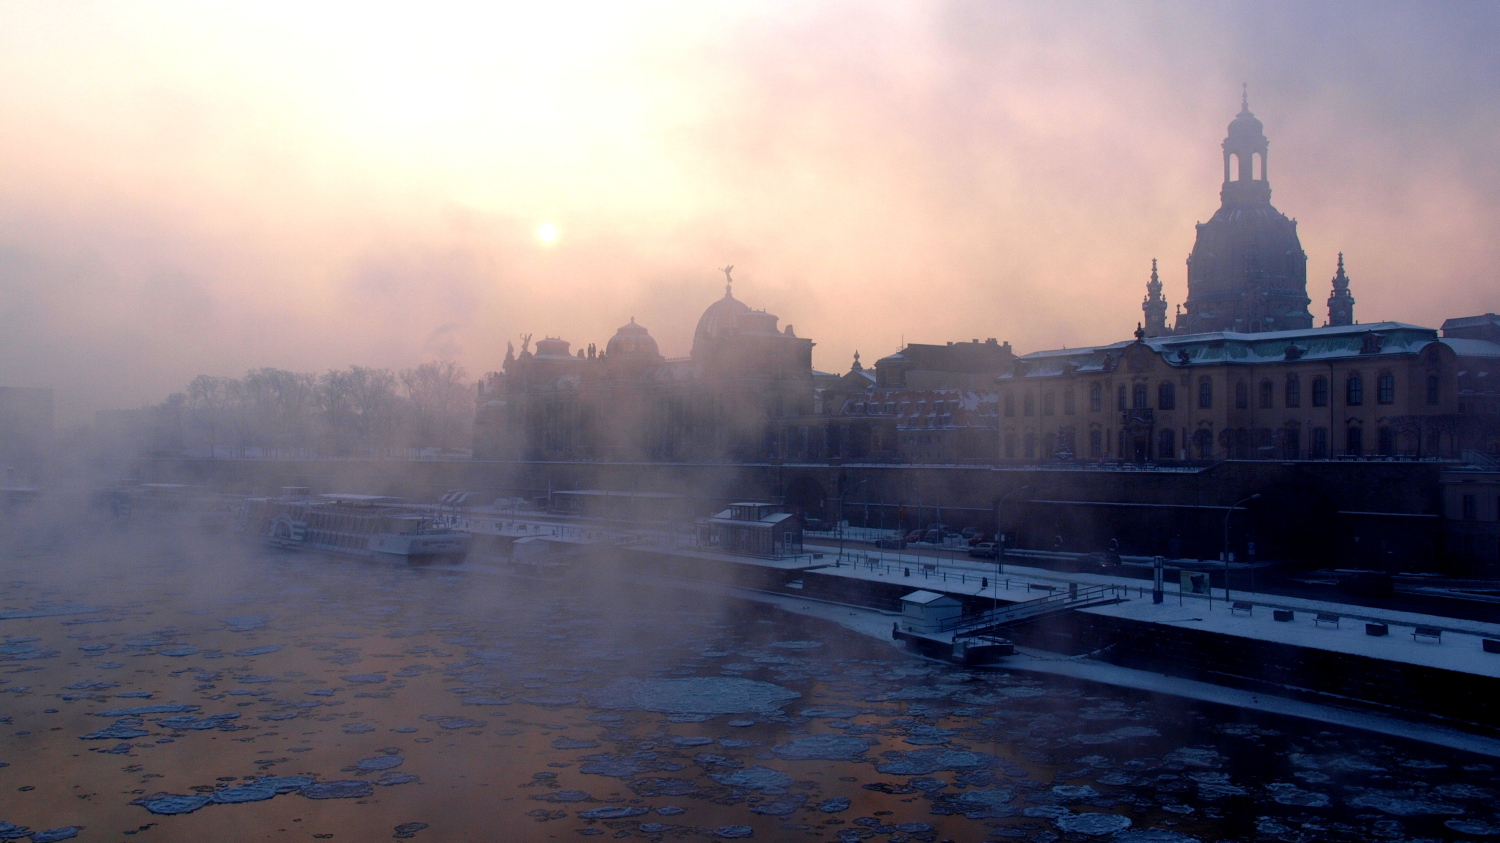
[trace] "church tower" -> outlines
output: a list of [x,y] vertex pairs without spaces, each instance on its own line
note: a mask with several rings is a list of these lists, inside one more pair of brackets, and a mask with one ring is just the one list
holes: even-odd
[[1333,327],[1353,325],[1354,321],[1354,309],[1355,301],[1349,289],[1349,279],[1345,272],[1342,251],[1338,256],[1337,271],[1332,280],[1333,290],[1327,302],[1328,310],[1328,325]]
[[1313,323],[1306,291],[1306,256],[1301,247],[1295,223],[1272,206],[1267,164],[1268,142],[1261,122],[1249,111],[1247,94],[1240,112],[1229,125],[1227,139],[1223,142],[1224,180],[1221,191],[1221,207],[1208,222],[1198,224],[1195,244],[1188,260],[1188,294],[1175,332],[1185,334],[1221,331],[1258,332],[1311,328]]
[[1146,337],[1158,337],[1170,333],[1166,324],[1167,302],[1162,295],[1162,285],[1159,279],[1157,268],[1157,261],[1153,258],[1150,280],[1147,284],[1147,294],[1143,301],[1142,307],[1144,316],[1143,327]]

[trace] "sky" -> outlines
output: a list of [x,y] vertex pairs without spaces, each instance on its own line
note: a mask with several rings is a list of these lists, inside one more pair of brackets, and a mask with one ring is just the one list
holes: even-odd
[[0,385],[54,387],[60,423],[87,420],[95,410],[156,403],[198,374],[234,376],[263,365],[309,372],[358,365],[398,369],[450,358],[476,376],[495,369],[523,333],[602,345],[631,317],[650,329],[667,356],[686,355],[698,314],[723,293],[722,265],[734,265],[735,295],[816,341],[814,367],[842,373],[857,349],[867,364],[907,343],[997,338],[1022,351],[1120,341],[1135,328],[1152,258],[1159,258],[1168,302],[1182,302],[1194,227],[1217,210],[1224,129],[1238,110],[1242,82],[1269,138],[1273,204],[1299,222],[1315,319],[1321,322],[1338,251],[1344,252],[1360,321],[1397,320],[1437,327],[1447,317],[1496,311],[1500,246],[1500,5],[1490,3],[1146,2],[344,3],[0,2]]

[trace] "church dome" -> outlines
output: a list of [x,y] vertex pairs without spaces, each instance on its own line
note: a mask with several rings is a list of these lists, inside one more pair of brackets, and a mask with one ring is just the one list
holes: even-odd
[[1228,137],[1230,141],[1239,140],[1255,141],[1264,137],[1264,127],[1261,121],[1252,114],[1246,105],[1233,121],[1228,125]]
[[735,331],[742,318],[752,313],[751,309],[743,303],[733,298],[731,289],[726,285],[725,296],[708,307],[700,318],[695,331],[692,354],[696,357],[706,344],[716,338]]
[[608,342],[605,352],[608,358],[638,357],[660,358],[658,346],[645,327],[638,324],[632,318],[629,323],[619,328],[616,333]]

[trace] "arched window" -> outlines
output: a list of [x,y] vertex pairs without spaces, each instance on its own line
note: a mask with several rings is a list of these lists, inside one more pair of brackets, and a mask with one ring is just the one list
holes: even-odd
[[1075,409],[1074,392],[1072,387],[1065,387],[1063,394],[1064,413],[1067,415],[1075,415]]
[[1023,395],[1023,409],[1024,415],[1029,417],[1035,415],[1035,394],[1029,391]]
[[1249,391],[1247,383],[1243,381],[1236,382],[1235,397],[1235,403],[1236,409],[1249,409]]
[[1356,373],[1350,375],[1346,383],[1346,404],[1349,406],[1357,406],[1362,405],[1363,397],[1363,385],[1361,376]]
[[1175,442],[1174,431],[1170,428],[1164,428],[1159,433],[1158,437],[1157,460],[1173,460],[1177,458],[1175,446]]
[[1090,456],[1096,459],[1102,457],[1102,434],[1100,430],[1096,429],[1091,429],[1089,436],[1089,440]]
[[1051,459],[1056,457],[1058,449],[1057,446],[1057,439],[1056,435],[1052,433],[1047,433],[1043,439],[1043,446],[1042,457],[1045,459]]
[[1007,433],[1005,440],[1005,456],[1009,459],[1015,459],[1017,455],[1017,441],[1015,433]]
[[1004,413],[1005,417],[1014,417],[1016,408],[1014,395],[1008,392],[1004,397]]
[[1138,383],[1134,385],[1132,392],[1132,406],[1135,408],[1146,408],[1148,405],[1148,389],[1146,384],[1142,383]]
[[1329,386],[1328,379],[1324,377],[1318,377],[1313,380],[1312,387],[1312,405],[1316,407],[1323,407],[1328,405],[1329,397]]
[[1265,380],[1261,382],[1259,389],[1259,407],[1262,409],[1269,409],[1274,407],[1274,384],[1269,380]]
[[1440,380],[1439,376],[1435,374],[1427,375],[1426,382],[1426,403],[1430,405],[1434,405],[1439,403],[1440,389]]
[[1200,380],[1198,388],[1198,405],[1200,409],[1211,409],[1213,405],[1213,390],[1211,378],[1205,377]]
[[1102,386],[1096,383],[1090,386],[1089,397],[1089,407],[1091,412],[1098,412],[1102,410]]
[[1351,426],[1346,429],[1346,454],[1355,457],[1362,456],[1363,452],[1363,429],[1357,426]]
[[1319,427],[1312,430],[1310,459],[1326,459],[1329,455],[1329,445],[1328,428]]
[[1036,455],[1036,437],[1034,433],[1027,433],[1025,439],[1025,459],[1034,459]]
[[1117,393],[1117,406],[1118,410],[1123,411],[1127,409],[1127,401],[1126,386],[1122,384],[1118,386]]
[[1285,406],[1288,408],[1296,408],[1300,407],[1300,378],[1296,375],[1290,375],[1286,377],[1285,386]]
[[1377,404],[1390,405],[1395,403],[1395,379],[1393,375],[1389,373],[1380,374],[1377,380]]
[[1048,391],[1043,393],[1042,400],[1042,416],[1054,416],[1056,409],[1055,404],[1055,393]]
[[1213,453],[1213,439],[1211,431],[1205,429],[1201,429],[1196,432],[1195,437],[1199,460],[1207,460],[1212,459]]
[[1158,408],[1165,411],[1175,409],[1175,385],[1170,382],[1163,382],[1159,385],[1158,394]]
[[1391,427],[1383,426],[1378,429],[1378,448],[1381,456],[1390,457],[1395,456],[1396,452],[1396,439],[1395,432]]
[[1300,458],[1300,429],[1293,427],[1286,427],[1281,430],[1282,448],[1282,458],[1286,460],[1296,460]]

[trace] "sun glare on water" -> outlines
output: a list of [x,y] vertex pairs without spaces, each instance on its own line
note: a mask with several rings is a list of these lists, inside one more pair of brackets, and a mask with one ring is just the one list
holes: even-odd
[[544,243],[552,243],[557,239],[558,233],[557,227],[551,223],[542,223],[537,230],[537,237]]

